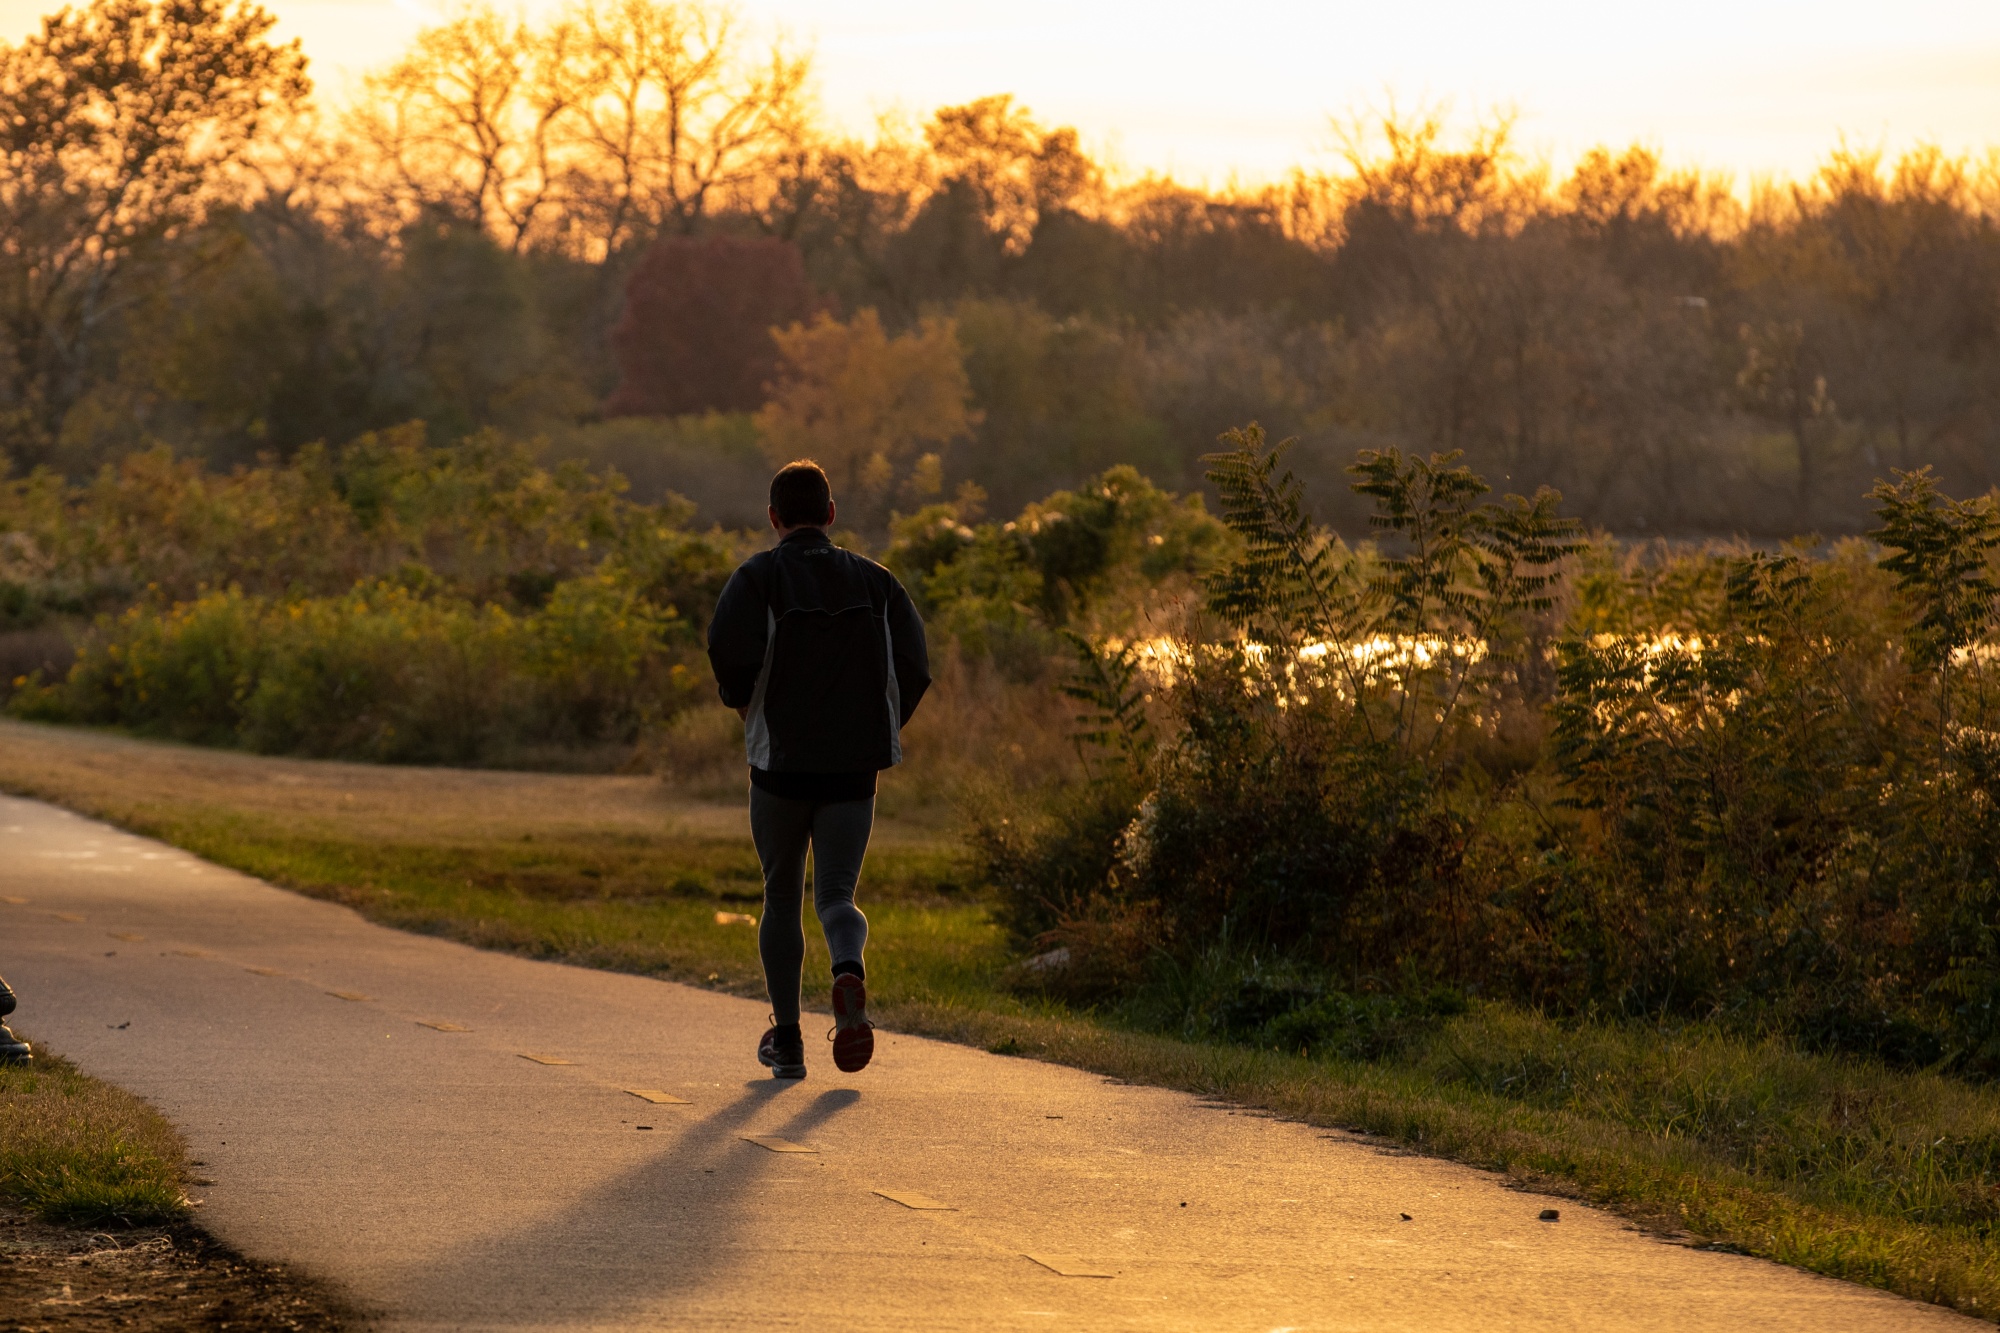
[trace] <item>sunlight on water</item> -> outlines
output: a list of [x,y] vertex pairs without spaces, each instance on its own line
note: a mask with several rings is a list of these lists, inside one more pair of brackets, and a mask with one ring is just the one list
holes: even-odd
[[[1155,688],[1172,688],[1194,661],[1197,650],[1218,661],[1238,651],[1245,664],[1245,689],[1272,688],[1274,701],[1280,708],[1304,702],[1308,692],[1325,691],[1342,700],[1352,700],[1357,692],[1380,690],[1396,695],[1429,679],[1433,690],[1441,677],[1449,689],[1492,654],[1485,640],[1380,634],[1342,644],[1330,640],[1308,643],[1286,655],[1266,643],[1196,645],[1172,636],[1106,641],[1105,648],[1115,655],[1129,646],[1141,672]],[[1698,662],[1714,646],[1701,636],[1668,631],[1649,635],[1602,633],[1590,637],[1588,646],[1601,652],[1623,646],[1635,652],[1643,666],[1634,676],[1625,678],[1622,692],[1629,698],[1649,693],[1658,682],[1658,668],[1671,659]],[[1664,722],[1680,721],[1688,709],[1653,698],[1647,710]],[[1707,698],[1697,711],[1731,711],[1740,701],[1739,690]],[[1980,647],[1958,653],[1958,660],[1986,662],[2000,656],[2000,647]],[[1608,699],[1595,707],[1606,726],[1617,725],[1620,708]],[[1551,662],[1559,650],[1552,643],[1543,650]]]
[[[1248,683],[1280,677],[1288,684],[1328,686],[1344,696],[1349,685],[1399,687],[1417,675],[1441,668],[1458,675],[1487,657],[1489,647],[1480,640],[1449,640],[1439,636],[1378,635],[1342,645],[1331,641],[1310,642],[1286,655],[1267,644],[1252,641],[1240,645]],[[1171,686],[1194,661],[1195,645],[1169,635],[1131,641],[1131,651],[1143,671],[1161,686]],[[1207,644],[1201,650],[1217,659],[1233,651],[1228,645]],[[1125,641],[1112,639],[1104,645],[1112,654],[1125,650]]]

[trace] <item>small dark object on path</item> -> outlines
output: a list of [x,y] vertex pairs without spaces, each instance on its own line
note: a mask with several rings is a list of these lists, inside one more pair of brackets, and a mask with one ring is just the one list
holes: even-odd
[[1413,1220],[1412,1214],[1402,1213],[1400,1215],[1402,1221],[1409,1222]]
[[18,1004],[17,996],[2,978],[0,978],[0,1065],[19,1066],[32,1062],[32,1046],[14,1035],[3,1020],[16,1009]]
[[1560,1216],[1559,1210],[1554,1208],[1547,1208],[1540,1211],[1538,1216],[1538,1220],[1546,1222],[1554,1222],[1559,1220]]

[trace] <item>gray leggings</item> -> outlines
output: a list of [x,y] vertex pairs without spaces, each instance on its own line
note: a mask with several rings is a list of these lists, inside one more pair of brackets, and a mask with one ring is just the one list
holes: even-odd
[[764,873],[764,910],[759,926],[759,946],[775,1023],[783,1025],[799,1021],[801,980],[805,948],[801,917],[807,851],[813,851],[814,906],[826,939],[832,963],[861,963],[867,935],[867,920],[853,902],[872,826],[874,798],[835,802],[784,799],[752,787],[750,807],[751,830]]

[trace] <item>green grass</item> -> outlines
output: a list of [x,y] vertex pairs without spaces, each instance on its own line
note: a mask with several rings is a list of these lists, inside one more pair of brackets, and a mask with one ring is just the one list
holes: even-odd
[[0,1068],[0,1197],[52,1222],[89,1226],[154,1224],[183,1219],[189,1206],[181,1187],[186,1175],[185,1147],[175,1129],[138,1098],[82,1074],[69,1062],[38,1049],[31,1066]]
[[[1257,1106],[1321,1126],[1354,1129],[1616,1209],[1651,1226],[1988,1317],[2000,1312],[2000,1090],[1742,1039],[1710,1030],[1564,1022],[1490,1005],[1423,1030],[1394,1056],[1370,1062],[1300,1056],[1151,1034],[1110,1015],[1081,1014],[1007,993],[1001,982],[1010,955],[946,842],[890,822],[871,857],[862,895],[871,920],[870,990],[879,1018],[892,1027]],[[706,824],[659,792],[659,818],[612,806],[590,820],[573,814],[589,792],[624,780],[550,779],[564,799],[518,803],[520,777],[381,770],[267,760],[0,725],[0,786],[58,801],[283,885],[350,904],[376,921],[499,949],[761,994],[753,930],[715,923],[717,911],[756,913],[756,862],[745,838],[687,832],[730,826],[734,813]],[[815,939],[808,995],[824,993],[824,958]],[[511,791],[515,813],[496,821],[493,803]]]
[[[756,859],[748,844],[688,839],[671,841],[616,834],[526,835],[508,843],[473,839],[412,843],[389,839],[345,840],[333,832],[274,826],[266,819],[202,810],[173,818],[133,820],[133,826],[218,863],[349,906],[382,923],[524,955],[708,984],[745,994],[763,993],[755,930],[742,923],[718,924],[717,913],[754,916],[762,908]],[[962,997],[990,990],[993,976],[1006,961],[1004,941],[981,904],[956,886],[952,856],[939,849],[890,846],[870,854],[863,901],[871,923],[871,989],[885,1003]],[[824,997],[829,979],[823,940],[808,930],[807,997]]]

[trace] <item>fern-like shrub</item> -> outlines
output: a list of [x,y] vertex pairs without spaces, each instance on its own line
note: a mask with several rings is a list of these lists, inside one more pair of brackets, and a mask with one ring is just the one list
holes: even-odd
[[1046,817],[1027,855],[986,858],[1018,933],[1040,925],[1039,943],[1081,952],[1106,939],[1131,947],[1134,930],[1106,931],[1103,922],[1145,923],[1144,946],[1168,958],[1194,957],[1224,938],[1246,951],[1284,951],[1377,987],[1414,974],[1466,977],[1476,920],[1464,873],[1481,799],[1464,794],[1466,748],[1489,734],[1552,596],[1556,569],[1578,547],[1574,525],[1558,516],[1553,494],[1489,502],[1486,485],[1451,457],[1411,458],[1394,451],[1362,453],[1352,469],[1355,490],[1373,500],[1382,549],[1356,552],[1314,524],[1282,455],[1254,426],[1224,438],[1233,447],[1207,460],[1239,553],[1205,579],[1205,601],[1171,651],[1142,671],[1133,644],[1078,645],[1081,666],[1068,685],[1086,715],[1079,739],[1096,754],[1098,798],[1064,798],[1089,818]]
[[1607,1003],[1627,1012],[1725,1016],[1744,1026],[1781,1029],[1817,1045],[1980,1069],[2000,1068],[2000,703],[1990,647],[1996,590],[1987,555],[2000,541],[2000,515],[1991,499],[1946,502],[1921,472],[1876,488],[1881,554],[1851,542],[1824,559],[1748,554],[1710,560],[1719,594],[1653,636],[1574,633],[1562,644],[1549,761],[1577,818],[1567,833],[1560,897],[1569,903],[1567,952],[1589,965],[1565,980],[1567,1003]]
[[[1281,456],[1252,428],[1208,461],[1239,553],[1207,577],[1204,603],[1170,644],[1072,639],[1078,664],[1068,683],[1093,780],[1058,791],[1036,815],[991,829],[980,847],[1018,940],[1040,954],[1023,982],[1075,1000],[1114,1001],[1149,1025],[1291,1048],[1367,1052],[1448,1012],[1439,996],[1501,996],[1556,1011],[1705,1022],[1984,1075],[2000,1074],[2000,644],[1995,644],[2000,500],[1948,501],[1923,472],[1877,486],[1878,531],[1825,553],[1687,550],[1620,565],[1609,543],[1586,549],[1549,494],[1497,501],[1454,459],[1364,452],[1352,468],[1355,490],[1373,501],[1376,545],[1355,550],[1313,524]],[[1517,726],[1514,763],[1490,763],[1508,726]]]
[[1469,978],[1472,921],[1466,857],[1483,803],[1460,789],[1466,747],[1491,729],[1538,619],[1551,608],[1557,569],[1579,546],[1576,524],[1557,515],[1554,493],[1489,501],[1487,485],[1451,456],[1407,457],[1394,450],[1363,452],[1350,469],[1354,491],[1370,499],[1381,549],[1363,556],[1316,526],[1303,505],[1300,486],[1255,426],[1224,438],[1232,447],[1207,459],[1226,522],[1242,541],[1242,554],[1207,580],[1208,639],[1191,636],[1184,671],[1166,697],[1171,736],[1150,759],[1153,789],[1125,837],[1118,874],[1121,891],[1155,903],[1181,949],[1201,947],[1225,933],[1241,947],[1299,952],[1365,983],[1419,974]]

